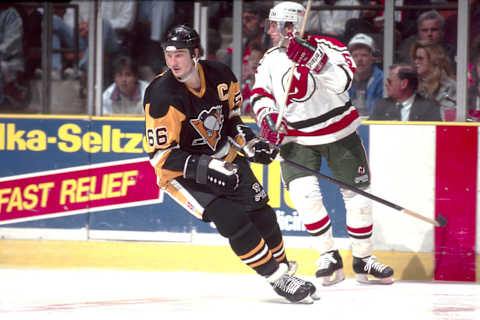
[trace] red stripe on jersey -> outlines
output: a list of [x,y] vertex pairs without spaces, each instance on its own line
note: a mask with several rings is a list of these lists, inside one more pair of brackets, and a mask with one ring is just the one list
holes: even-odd
[[312,231],[317,230],[322,228],[328,224],[330,220],[328,216],[326,216],[326,217],[319,221],[315,222],[311,224],[305,224],[306,229],[310,231]]
[[332,124],[324,128],[311,132],[304,132],[297,130],[288,130],[288,136],[316,136],[325,135],[337,132],[347,127],[354,121],[359,117],[358,111],[355,109],[348,114],[339,121]]
[[251,91],[251,95],[257,94],[263,96],[267,97],[275,101],[275,99],[273,95],[269,93],[265,90],[262,88],[256,88]]
[[372,232],[373,229],[373,225],[370,225],[370,226],[358,228],[354,228],[347,226],[347,230],[352,233],[359,234],[369,233]]

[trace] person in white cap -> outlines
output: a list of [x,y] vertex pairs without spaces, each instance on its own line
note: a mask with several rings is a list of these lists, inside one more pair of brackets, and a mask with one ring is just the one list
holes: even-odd
[[371,116],[374,110],[375,102],[383,97],[383,72],[379,67],[375,65],[375,56],[374,58],[375,47],[374,40],[368,34],[358,33],[350,41],[348,46],[356,65],[352,86],[349,90],[349,93],[353,103],[361,116]]
[[[356,66],[345,44],[331,37],[308,35],[305,40],[295,37],[301,29],[305,8],[297,2],[283,1],[270,10],[267,30],[275,46],[265,53],[257,69],[251,100],[261,136],[280,146],[282,180],[289,191],[291,199],[311,237],[313,246],[319,251],[316,276],[323,285],[332,285],[345,279],[342,258],[334,242],[331,219],[325,206],[317,177],[309,171],[298,169],[292,162],[318,172],[324,159],[334,177],[344,183],[369,191],[370,175],[366,153],[357,131],[361,121],[357,110],[352,104],[348,93]],[[393,269],[377,261],[373,253],[373,221],[371,200],[347,189],[341,189],[346,209],[346,228],[352,244],[353,268],[358,281],[368,283],[372,281],[388,284],[393,283]],[[291,66],[295,66],[291,86],[287,89]],[[285,116],[279,119],[280,107],[286,107]],[[275,125],[276,121],[281,121],[279,131]]]

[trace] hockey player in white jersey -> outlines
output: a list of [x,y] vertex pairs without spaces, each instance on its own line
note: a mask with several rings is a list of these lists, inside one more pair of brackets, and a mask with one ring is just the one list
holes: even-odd
[[[278,4],[271,9],[266,30],[275,46],[266,52],[258,67],[251,99],[257,122],[262,136],[280,147],[281,157],[318,171],[324,158],[335,179],[369,192],[370,174],[365,150],[357,131],[360,121],[359,114],[351,102],[348,93],[355,70],[355,64],[346,46],[334,38],[311,35],[306,35],[305,40],[298,38],[305,10],[301,4],[287,1]],[[323,285],[332,285],[345,279],[342,258],[334,242],[330,218],[324,206],[317,177],[281,161],[282,178],[309,234],[313,237],[314,246],[321,253],[317,263],[316,277],[320,279]],[[346,189],[341,189],[346,209],[346,227],[351,240],[354,272],[358,281],[369,283],[373,282],[389,284],[393,282],[393,271],[391,267],[378,262],[373,254],[372,232],[373,226],[371,200]],[[278,131],[275,129],[280,107],[286,100],[286,109]],[[285,95],[292,63],[296,63],[287,100]],[[369,274],[376,279],[368,279]]]

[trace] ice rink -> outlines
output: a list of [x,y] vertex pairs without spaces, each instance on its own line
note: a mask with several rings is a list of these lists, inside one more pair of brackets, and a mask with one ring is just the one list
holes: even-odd
[[260,277],[252,274],[242,275],[181,272],[159,272],[92,269],[84,270],[48,269],[0,269],[0,320],[24,319],[41,320],[69,319],[87,320],[104,319],[120,320],[161,319],[276,319],[316,319],[390,319],[417,319],[426,320],[435,319],[480,320],[480,284],[466,283],[424,282],[397,281],[392,285],[360,285],[353,279],[349,279],[333,287],[318,287],[321,299],[312,304],[292,304],[275,294],[271,287]]

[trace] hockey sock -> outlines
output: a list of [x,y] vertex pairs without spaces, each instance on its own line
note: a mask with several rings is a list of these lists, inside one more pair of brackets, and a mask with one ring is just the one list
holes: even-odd
[[274,210],[268,205],[260,209],[253,211],[249,212],[249,216],[252,222],[265,240],[268,246],[271,250],[273,255],[277,262],[282,263],[286,263],[288,262],[284,246],[283,237],[279,226],[276,217]]
[[212,202],[207,208],[207,217],[214,222],[220,234],[229,239],[230,246],[237,256],[247,265],[259,274],[265,276],[273,273],[278,267],[278,263],[274,258],[266,242],[243,210],[241,206],[224,199],[219,198]]

